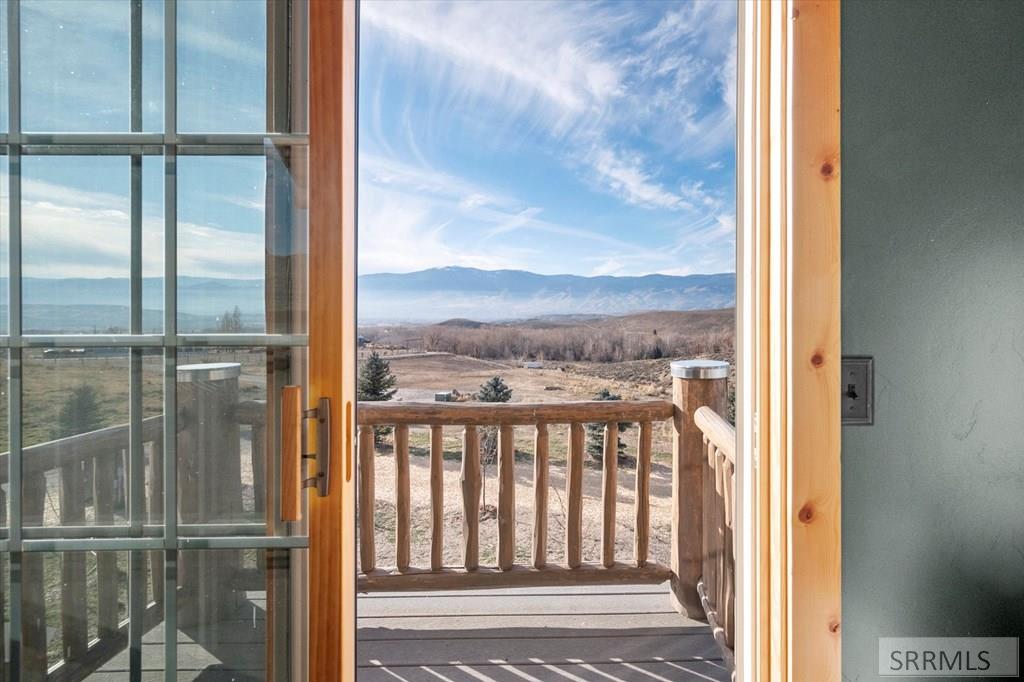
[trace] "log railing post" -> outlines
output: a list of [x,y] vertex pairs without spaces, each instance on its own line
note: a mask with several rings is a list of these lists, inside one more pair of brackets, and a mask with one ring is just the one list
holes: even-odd
[[360,426],[358,445],[358,480],[359,484],[358,501],[360,560],[360,570],[364,573],[371,573],[376,567],[375,522],[375,428],[371,425]]
[[704,556],[703,537],[703,470],[705,453],[702,434],[692,418],[697,409],[705,405],[719,414],[727,414],[727,381],[729,366],[727,362],[708,360],[672,361],[671,370],[673,381],[673,455],[671,553],[671,593],[673,606],[688,617],[703,620],[705,616],[697,589]]
[[479,435],[476,426],[466,425],[463,435],[463,448],[460,480],[463,508],[463,535],[462,552],[464,568],[468,571],[476,571],[479,565],[479,532],[481,487],[480,468],[480,448]]

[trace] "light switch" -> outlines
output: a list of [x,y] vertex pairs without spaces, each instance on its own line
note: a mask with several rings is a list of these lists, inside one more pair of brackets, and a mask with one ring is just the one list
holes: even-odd
[[842,424],[847,425],[873,425],[874,392],[873,381],[873,358],[868,356],[843,356],[842,361],[841,380],[842,402]]

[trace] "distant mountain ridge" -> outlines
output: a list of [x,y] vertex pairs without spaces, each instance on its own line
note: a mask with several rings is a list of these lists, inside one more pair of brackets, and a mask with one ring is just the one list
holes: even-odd
[[735,305],[735,273],[678,276],[656,274],[636,277],[559,275],[545,275],[519,270],[485,270],[461,267],[443,267],[408,273],[382,273],[359,276],[359,318],[366,322],[382,321],[434,322],[454,318],[467,318],[484,321],[519,319],[548,315],[577,314],[619,315],[654,310],[692,310],[727,308]]

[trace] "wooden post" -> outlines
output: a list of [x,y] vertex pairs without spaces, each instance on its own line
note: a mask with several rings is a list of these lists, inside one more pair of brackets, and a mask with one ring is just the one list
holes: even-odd
[[514,462],[515,453],[513,426],[502,424],[499,428],[498,450],[499,492],[497,516],[498,526],[498,566],[503,571],[512,569],[515,558],[515,495]]
[[396,530],[396,566],[399,571],[407,571],[410,566],[411,540],[411,501],[409,459],[409,427],[405,425],[397,425],[394,432],[395,478]]
[[375,542],[375,432],[373,426],[363,426],[359,429],[358,452],[358,495],[358,501],[360,560],[360,568],[363,573],[372,572],[376,567]]
[[636,567],[641,568],[647,565],[649,548],[650,518],[650,488],[651,456],[653,433],[651,422],[645,421],[640,424],[638,443],[635,485],[634,518],[634,559]]
[[[239,363],[224,362],[182,365],[177,368],[179,424],[178,447],[179,516],[182,524],[229,523],[246,520],[242,504],[240,432],[237,412],[241,367]],[[237,574],[241,564],[241,551],[225,550],[214,552],[183,552],[179,566],[182,596],[179,600],[179,626],[196,629],[195,639],[206,646],[216,644],[215,626],[218,622],[230,619],[236,611]]]
[[570,426],[566,482],[567,511],[566,534],[566,563],[569,568],[579,568],[582,560],[582,489],[583,457],[585,433],[583,424],[574,421]]
[[543,569],[547,562],[548,491],[549,477],[549,437],[547,424],[541,422],[536,425],[535,439],[534,482],[533,550],[532,555],[534,569]]
[[480,472],[480,449],[479,434],[475,426],[466,426],[463,435],[463,444],[462,465],[460,477],[463,507],[463,563],[466,571],[475,571],[479,566],[479,532],[481,483]]
[[603,500],[602,527],[602,564],[607,568],[614,566],[615,558],[617,483],[618,439],[618,422],[612,421],[606,423],[603,436],[603,455],[602,496]]
[[671,541],[671,594],[673,606],[687,617],[703,620],[705,616],[697,591],[704,556],[703,535],[704,460],[703,435],[692,419],[696,409],[706,405],[719,414],[727,414],[728,400],[727,396],[728,362],[708,360],[672,361],[671,370],[673,381],[673,459]]
[[430,456],[431,515],[431,571],[439,571],[443,566],[443,550],[444,526],[443,511],[444,507],[443,484],[443,427],[435,425],[431,427]]

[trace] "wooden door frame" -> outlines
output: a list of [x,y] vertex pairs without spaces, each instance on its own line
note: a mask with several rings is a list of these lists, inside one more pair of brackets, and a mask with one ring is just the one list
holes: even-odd
[[805,681],[841,680],[840,331],[840,0],[739,0],[737,189],[738,203],[738,361],[737,422],[742,465],[738,474],[737,667],[737,680]]
[[329,494],[322,498],[308,492],[309,546],[308,609],[308,680],[319,682],[355,680],[355,494],[353,452],[356,369],[356,154],[357,3],[353,0],[311,0],[309,4],[309,272],[309,407],[320,397],[331,398],[332,469]]

